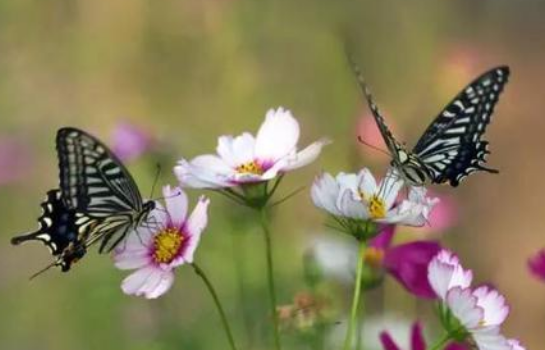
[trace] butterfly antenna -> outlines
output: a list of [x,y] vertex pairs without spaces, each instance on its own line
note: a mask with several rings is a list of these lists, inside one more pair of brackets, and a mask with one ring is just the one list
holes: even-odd
[[158,163],[157,162],[156,168],[156,172],[154,181],[152,186],[151,193],[150,197],[148,198],[153,198],[154,193],[161,173],[161,165]]
[[360,136],[358,136],[358,141],[364,145],[369,147],[374,150],[378,151],[388,156],[390,156],[390,155],[387,151],[369,143],[366,141]]
[[57,262],[53,262],[37,272],[30,276],[29,280],[33,280],[36,277],[44,273],[53,267],[57,265]]

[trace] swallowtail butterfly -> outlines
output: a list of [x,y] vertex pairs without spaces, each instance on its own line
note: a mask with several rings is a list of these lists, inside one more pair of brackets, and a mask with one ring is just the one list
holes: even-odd
[[498,173],[497,170],[485,167],[486,157],[489,153],[488,144],[482,137],[490,120],[499,96],[508,80],[510,72],[508,66],[494,68],[483,74],[468,85],[453,99],[428,127],[411,152],[394,138],[372,97],[359,68],[351,61],[352,67],[383,138],[392,157],[392,165],[403,179],[412,185],[422,185],[427,181],[438,184],[447,182],[454,187],[458,186],[461,181],[474,172],[479,171]]
[[45,244],[56,259],[50,266],[60,266],[63,271],[68,271],[73,263],[82,258],[86,253],[89,246],[99,242],[99,253],[109,252],[124,239],[129,230],[134,229],[146,221],[150,212],[155,208],[155,201],[144,201],[131,175],[116,156],[99,140],[85,132],[74,128],[62,128],[57,133],[56,144],[60,174],[60,188],[48,192],[45,201],[41,204],[43,212],[39,220],[39,229],[34,232],[15,237],[10,241],[16,245],[26,241],[38,240]]

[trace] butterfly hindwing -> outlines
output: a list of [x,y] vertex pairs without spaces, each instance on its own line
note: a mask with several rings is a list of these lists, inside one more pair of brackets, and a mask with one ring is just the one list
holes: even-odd
[[75,211],[66,207],[61,197],[61,192],[58,190],[52,190],[47,193],[47,197],[41,205],[43,213],[38,220],[39,228],[34,232],[15,237],[11,239],[12,244],[17,245],[27,241],[39,241],[45,244],[49,248],[52,255],[58,257],[55,264],[60,266],[64,271],[68,271],[73,261],[82,257],[85,253],[85,248],[80,240],[85,233],[81,226],[76,224]]
[[498,172],[494,170],[484,166],[488,152],[488,144],[482,137],[490,120],[499,96],[508,80],[509,74],[509,67],[498,67],[487,72],[476,79],[454,98],[425,131],[413,150],[414,154],[427,166],[433,183],[449,182],[452,186],[456,186],[466,177],[476,171]]

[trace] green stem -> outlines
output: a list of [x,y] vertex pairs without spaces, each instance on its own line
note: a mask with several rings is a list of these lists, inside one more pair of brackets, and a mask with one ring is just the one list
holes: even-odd
[[446,333],[430,350],[438,350],[443,348],[450,339],[451,341],[451,335],[450,333]]
[[280,341],[278,317],[276,307],[277,303],[276,299],[276,295],[274,279],[274,268],[273,263],[272,248],[271,235],[267,216],[266,209],[262,208],[260,211],[261,224],[264,232],[266,247],[267,271],[269,295],[270,301],[270,311],[272,315],[273,324],[273,328],[275,347],[276,350],[281,350],[281,345]]
[[221,320],[229,342],[231,350],[237,350],[233,336],[225,313],[218,296],[212,284],[204,272],[196,263],[191,263],[192,267],[193,267],[196,274],[202,279],[210,293],[214,301],[216,307],[220,315]]
[[353,298],[350,318],[346,335],[344,343],[343,350],[350,350],[353,340],[353,336],[355,328],[358,311],[358,306],[361,299],[361,289],[362,285],[361,281],[363,272],[364,264],[364,255],[366,247],[365,241],[361,240],[360,243],[358,255],[357,273],[355,282]]
[[[365,307],[365,300],[362,300],[360,307],[358,312],[359,312],[357,331],[356,340],[356,350],[361,350],[363,345],[363,331],[364,327]],[[361,298],[364,299],[366,295],[362,295]]]

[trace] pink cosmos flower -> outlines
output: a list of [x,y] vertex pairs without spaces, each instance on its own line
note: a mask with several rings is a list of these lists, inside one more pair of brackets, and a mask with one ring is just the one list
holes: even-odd
[[139,157],[151,148],[152,144],[151,136],[144,130],[139,128],[133,124],[126,122],[119,122],[115,128],[112,136],[113,140],[113,144],[112,148],[114,153],[123,161],[130,161]]
[[372,260],[381,260],[380,263],[375,262],[374,265],[380,265],[412,294],[422,298],[436,298],[436,294],[430,285],[427,278],[428,266],[430,262],[437,254],[442,249],[439,243],[431,241],[415,241],[391,247],[391,242],[394,234],[395,226],[389,225],[376,237],[371,240],[366,255],[366,259]]
[[543,281],[545,281],[545,249],[540,250],[535,256],[531,257],[528,261],[528,267],[531,273],[537,278]]
[[217,155],[210,154],[198,156],[190,161],[183,159],[179,161],[174,171],[182,186],[217,189],[232,187],[244,184],[268,181],[284,173],[304,166],[315,160],[319,155],[323,146],[330,142],[325,139],[315,142],[301,151],[297,149],[300,132],[299,124],[290,111],[281,108],[268,110],[264,121],[255,137],[249,133],[244,133],[237,137],[229,136],[221,136],[218,140]]
[[26,174],[29,172],[31,164],[31,158],[30,151],[24,143],[19,141],[13,137],[2,137],[0,140],[0,185],[4,185],[21,179]]
[[131,295],[144,296],[149,299],[158,297],[168,291],[173,284],[175,268],[183,264],[191,264],[203,230],[207,225],[207,209],[210,201],[205,197],[201,197],[197,205],[189,217],[187,217],[188,207],[188,200],[186,194],[179,188],[171,188],[167,185],[163,189],[166,206],[166,211],[160,203],[156,203],[156,207],[152,212],[145,225],[128,235],[126,241],[118,246],[114,252],[114,259],[116,267],[125,270],[137,270],[123,280],[122,289],[125,293]]
[[[426,342],[422,333],[422,326],[418,323],[414,323],[412,327],[410,343],[411,345],[410,350],[427,350]],[[388,332],[385,331],[380,334],[380,339],[383,346],[384,350],[402,350],[402,348],[397,345]],[[443,350],[467,350],[467,347],[461,344],[457,343],[449,343]]]
[[428,273],[429,282],[445,308],[449,310],[452,315],[463,328],[449,331],[465,332],[472,338],[480,350],[512,350],[522,348],[518,341],[505,338],[500,332],[500,327],[505,320],[509,312],[509,308],[504,297],[497,291],[487,286],[482,286],[475,289],[470,287],[473,275],[471,271],[463,268],[455,254],[443,249],[430,263]]

